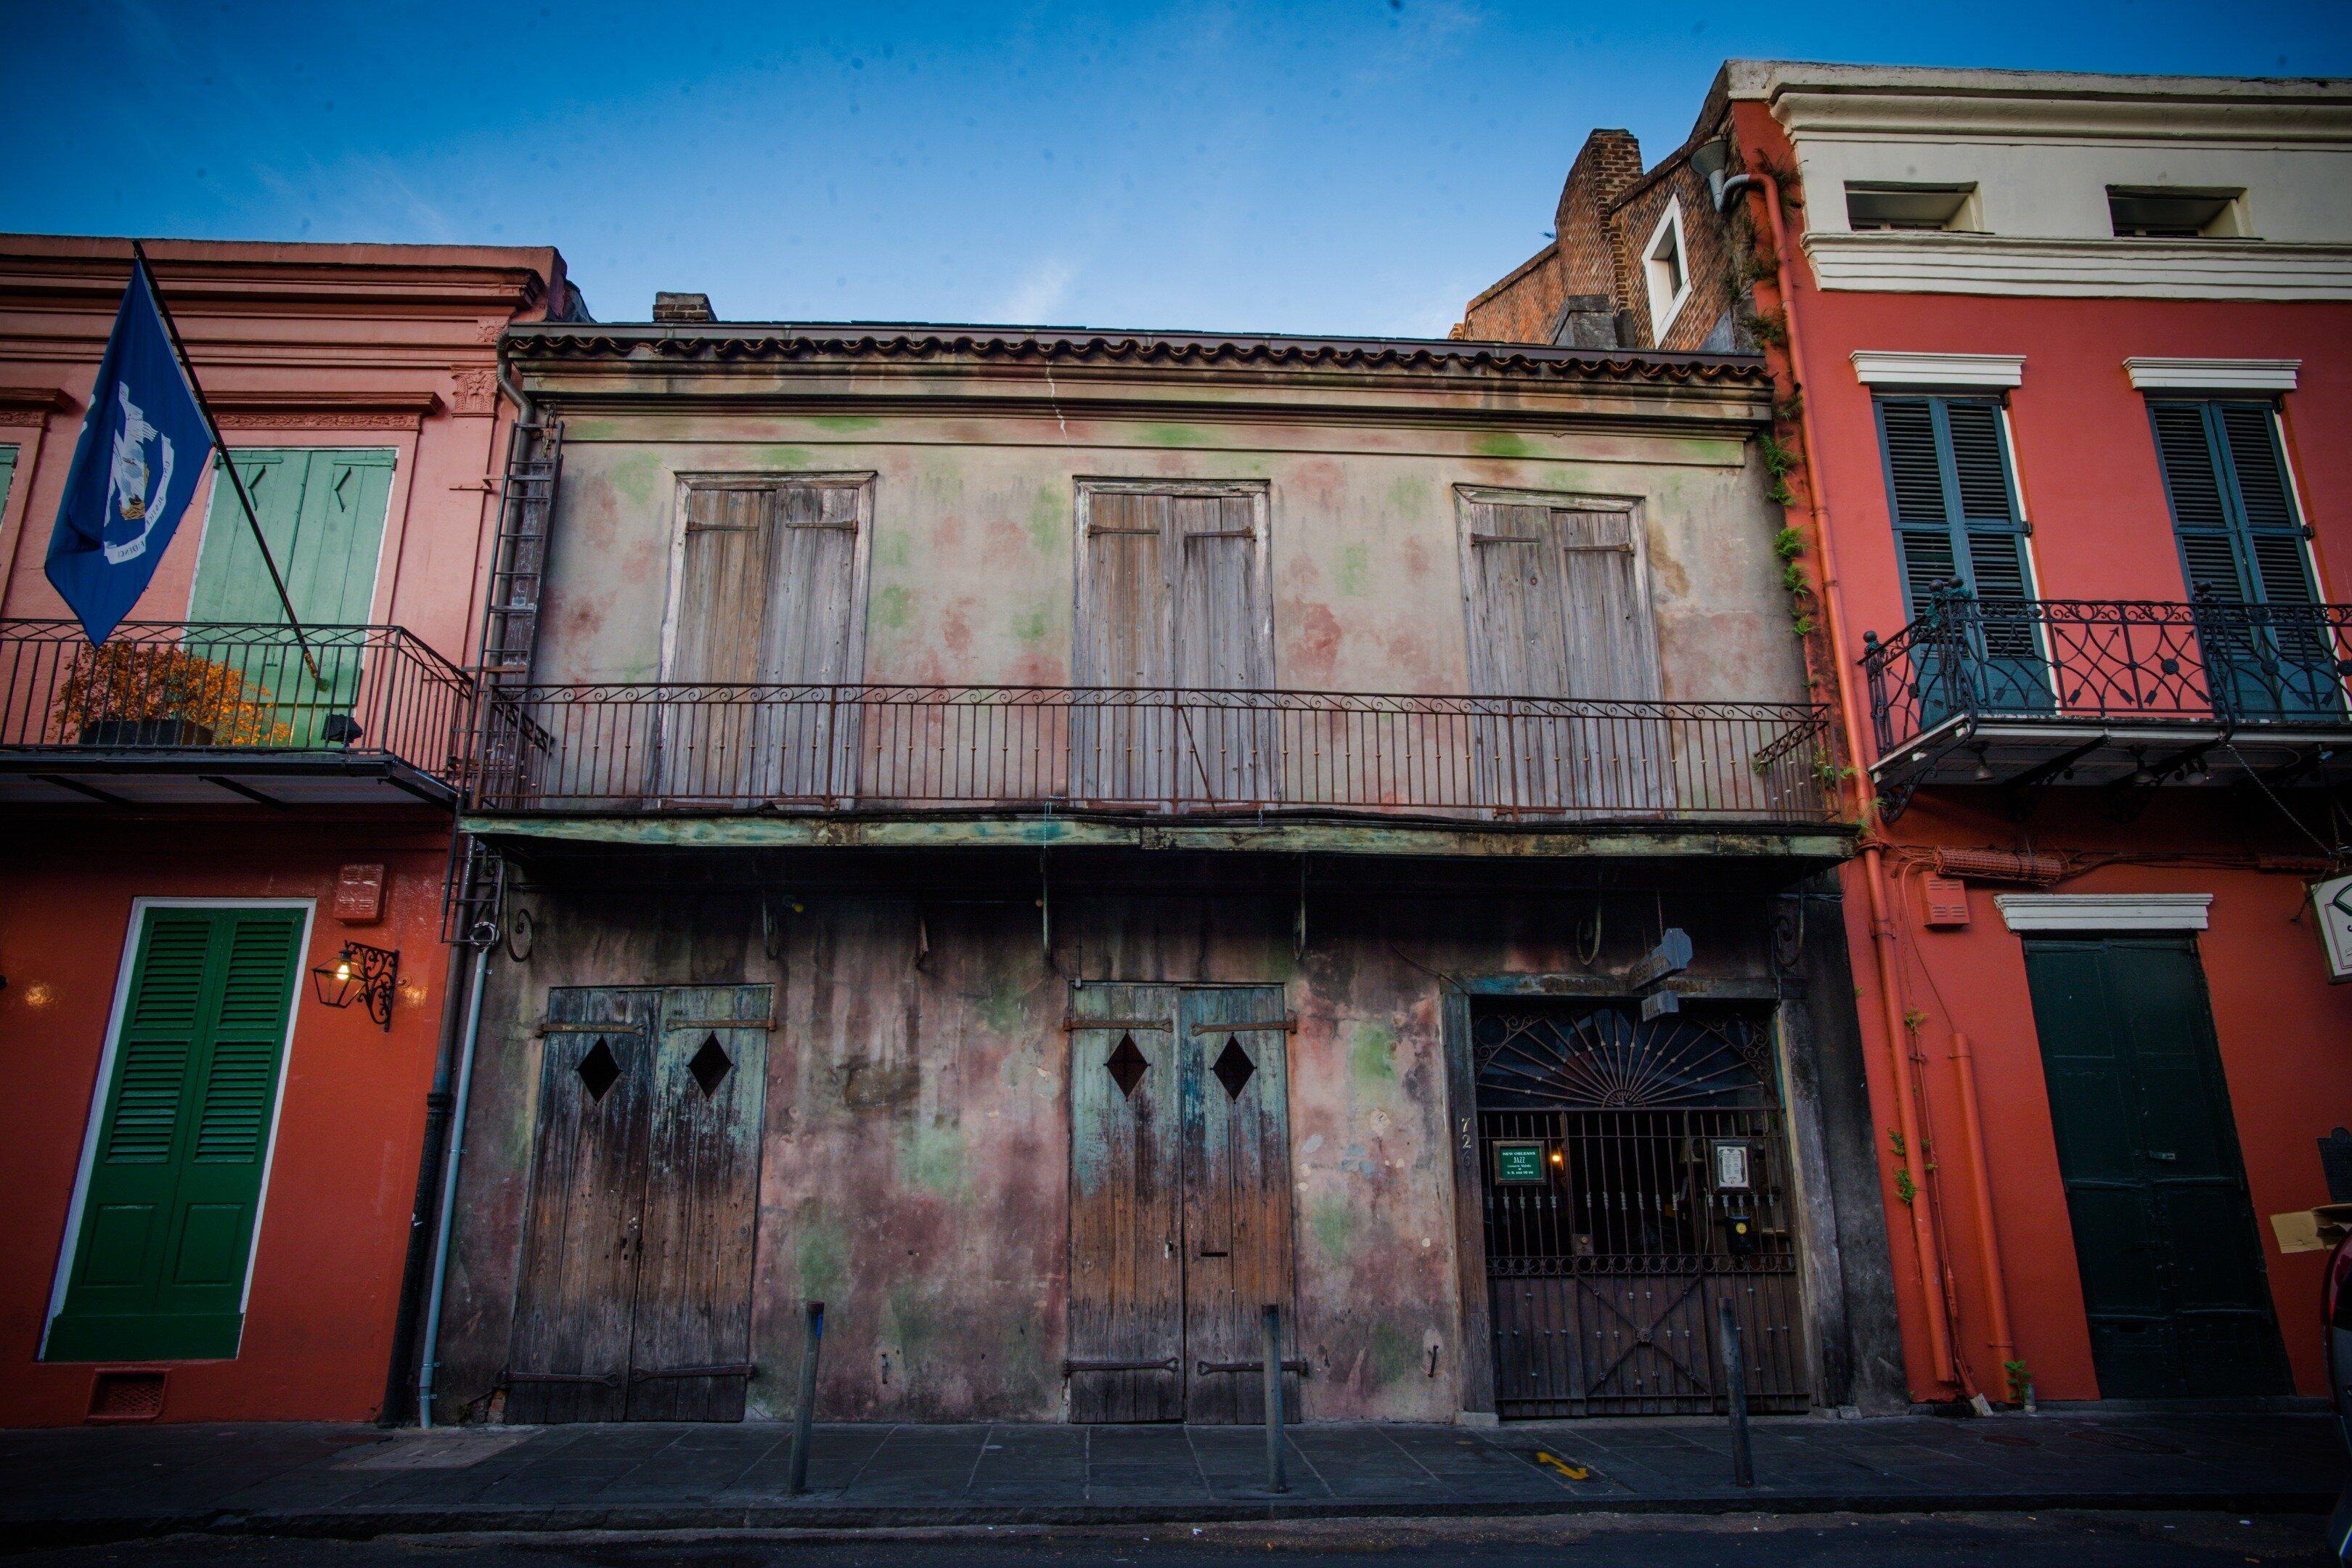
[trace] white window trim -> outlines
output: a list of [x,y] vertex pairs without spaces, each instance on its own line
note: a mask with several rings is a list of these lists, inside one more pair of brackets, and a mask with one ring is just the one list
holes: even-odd
[[1861,384],[1938,388],[2013,388],[2021,384],[2024,355],[1906,352],[1854,351],[1849,357]]
[[2017,932],[2049,931],[2201,931],[2207,929],[2210,893],[2144,893],[2140,894],[1998,894],[1994,901],[2010,931]]
[[[1654,342],[1665,336],[1693,292],[1691,262],[1684,228],[1678,195],[1671,199],[1643,247],[1642,254]],[[1657,260],[1660,239],[1671,231],[1683,282],[1681,288],[1662,310],[1654,283],[1663,264]]]
[[2139,390],[2242,391],[2271,393],[2291,392],[2296,389],[2301,359],[2194,358],[2132,356],[2122,361],[2134,389]]
[[137,897],[132,901],[112,1004],[50,1298],[35,1359],[46,1355],[47,1336],[65,1303],[101,1124],[127,1007],[128,994],[147,912],[152,909],[228,908],[252,910],[286,909],[301,910],[303,917],[298,949],[298,965],[278,1068],[277,1087],[270,1111],[260,1183],[239,1297],[239,1314],[248,1313],[251,1282],[263,1229],[290,1068],[290,1057],[304,990],[303,984],[316,916],[316,899]]

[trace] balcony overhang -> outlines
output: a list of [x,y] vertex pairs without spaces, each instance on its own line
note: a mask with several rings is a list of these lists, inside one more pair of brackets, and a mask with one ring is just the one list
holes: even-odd
[[2018,792],[2055,784],[2081,787],[2151,788],[2219,788],[2254,779],[2271,785],[2352,783],[2352,724],[2340,721],[2284,721],[2232,726],[2215,720],[2172,718],[2143,720],[1962,715],[1952,717],[1875,761],[1870,774],[1894,812],[1923,787],[1970,786]]
[[789,814],[762,813],[717,815],[468,815],[460,820],[460,831],[520,849],[533,843],[752,850],[1100,849],[1521,860],[1549,858],[1677,859],[1703,857],[1831,864],[1852,854],[1853,830],[1829,821],[1791,825],[1670,822],[1428,822],[1330,816],[1286,816],[1227,820],[1019,813]]
[[323,751],[257,754],[231,748],[193,749],[164,753],[124,753],[77,747],[0,752],[0,805],[99,805],[121,808],[239,807],[253,811],[318,807],[429,806],[454,812],[460,795],[455,785],[392,756]]

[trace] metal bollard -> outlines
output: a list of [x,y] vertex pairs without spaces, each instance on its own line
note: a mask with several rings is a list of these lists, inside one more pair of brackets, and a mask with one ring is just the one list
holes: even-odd
[[1267,1489],[1270,1493],[1287,1492],[1283,1426],[1284,1421],[1279,1307],[1270,1304],[1263,1309],[1265,1427],[1266,1443]]
[[1733,1477],[1736,1485],[1745,1488],[1755,1485],[1749,1430],[1741,1333],[1728,1296],[1719,1300],[1719,1324],[1733,1440]]
[[805,1493],[812,1436],[813,1411],[824,1323],[824,1303],[814,1300],[805,1303],[806,1323],[790,1464],[789,1495],[798,1496]]

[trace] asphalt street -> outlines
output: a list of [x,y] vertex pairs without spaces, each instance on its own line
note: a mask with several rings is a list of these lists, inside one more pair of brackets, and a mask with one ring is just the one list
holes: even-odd
[[11,1563],[45,1568],[1223,1568],[1289,1561],[1328,1568],[1383,1568],[1467,1564],[1481,1568],[1841,1568],[1900,1562],[1909,1568],[2036,1563],[2067,1568],[2205,1568],[2210,1565],[2326,1563],[2316,1517],[2103,1511],[1985,1514],[1652,1517],[1618,1515],[1492,1521],[1338,1521],[1110,1530],[1014,1529],[880,1532],[827,1538],[724,1531],[689,1535],[417,1536],[343,1542],[187,1535],[14,1556]]

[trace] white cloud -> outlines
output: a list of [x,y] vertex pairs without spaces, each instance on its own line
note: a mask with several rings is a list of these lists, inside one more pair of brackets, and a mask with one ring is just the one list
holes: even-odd
[[1010,324],[1044,324],[1061,307],[1077,273],[1075,266],[1059,257],[1047,257],[1034,263],[1002,300],[996,311],[996,321]]

